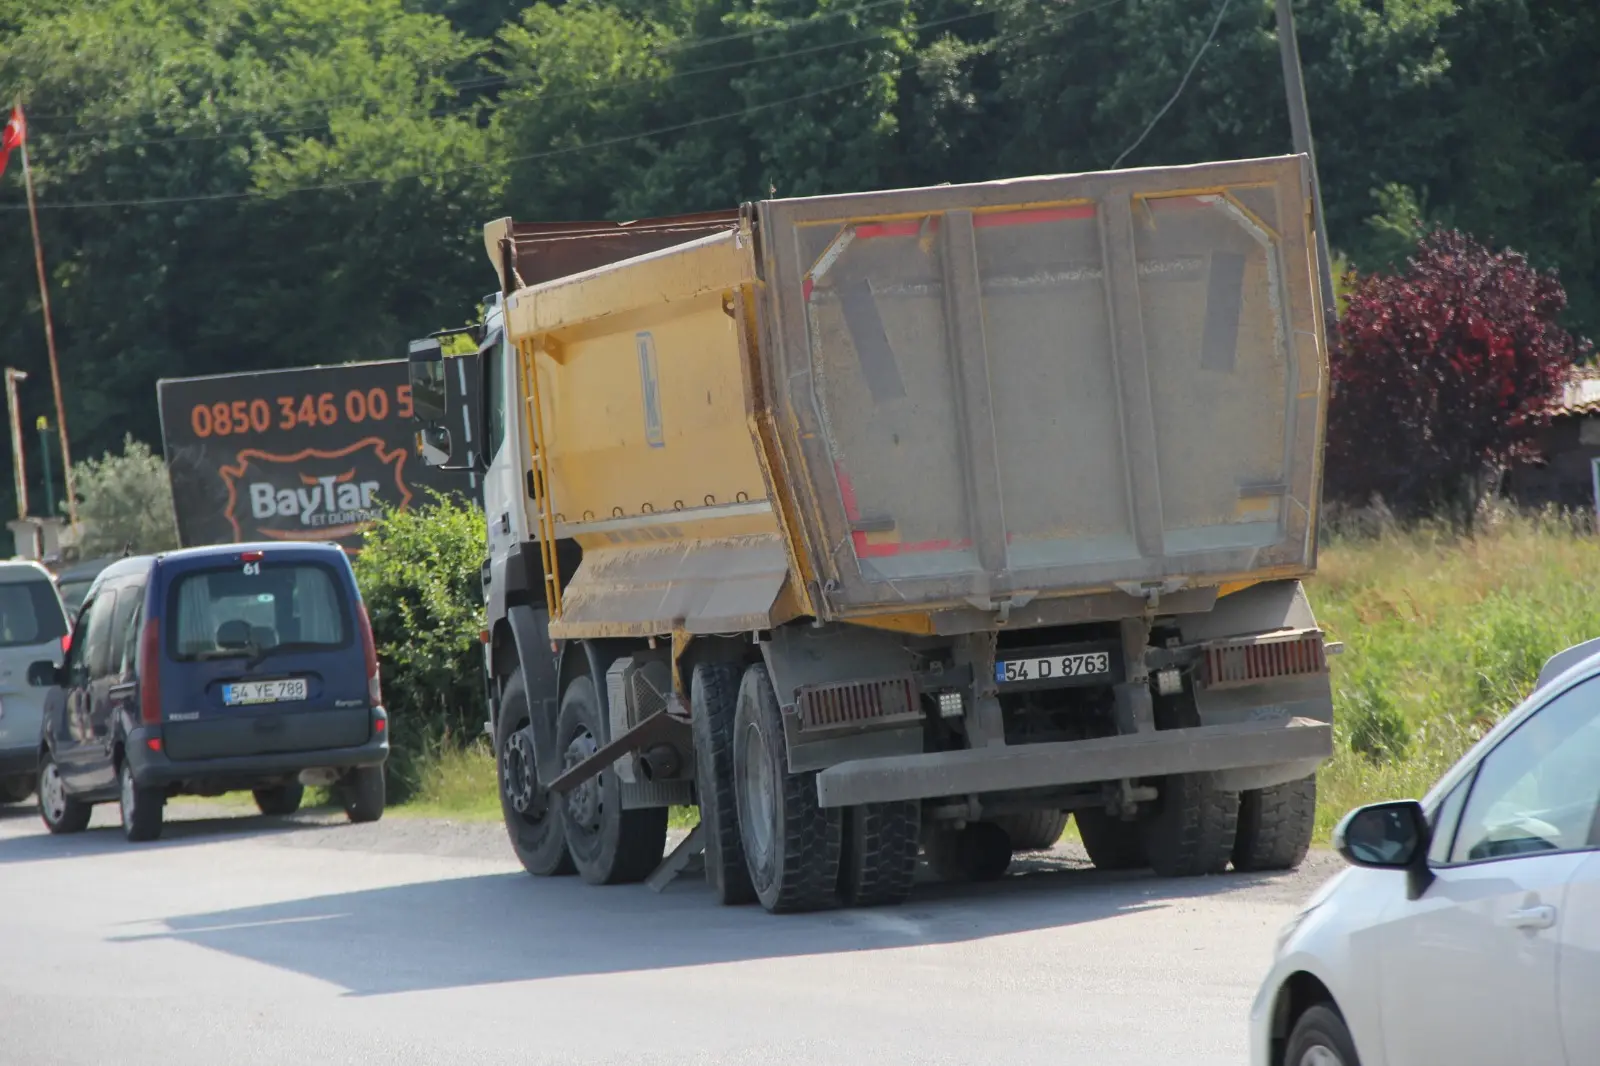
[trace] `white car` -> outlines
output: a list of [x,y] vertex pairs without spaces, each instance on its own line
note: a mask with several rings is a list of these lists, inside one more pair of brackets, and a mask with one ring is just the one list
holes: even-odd
[[38,761],[44,694],[28,684],[28,670],[33,661],[48,660],[59,666],[64,656],[68,622],[56,587],[49,572],[37,562],[21,560],[0,561],[0,803],[19,803],[34,792]]
[[1571,650],[1550,660],[1536,690],[1454,766],[1423,799],[1374,804],[1350,812],[1334,833],[1334,845],[1352,866],[1330,879],[1280,932],[1274,962],[1251,1009],[1251,1060],[1254,1066],[1587,1066],[1600,1062],[1600,655]]

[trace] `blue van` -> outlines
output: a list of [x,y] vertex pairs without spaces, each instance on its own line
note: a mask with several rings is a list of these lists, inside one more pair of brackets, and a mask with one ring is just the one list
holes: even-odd
[[353,822],[380,819],[385,803],[384,769],[389,747],[373,633],[347,557],[333,544],[246,544],[198,548],[120,560],[98,574],[77,614],[63,665],[41,660],[29,666],[28,683],[48,688],[41,729],[37,791],[41,816],[53,834],[84,830],[95,803],[119,801],[123,832],[134,842],[159,837],[168,797],[251,790],[262,814],[285,815],[298,809],[306,785],[332,785]]

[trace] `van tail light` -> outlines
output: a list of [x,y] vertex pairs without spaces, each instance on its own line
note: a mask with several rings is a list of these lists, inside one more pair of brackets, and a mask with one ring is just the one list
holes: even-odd
[[60,640],[63,658],[69,654],[72,640],[72,635],[69,630]]
[[379,664],[375,644],[375,640],[368,613],[363,602],[359,607],[359,616],[367,676],[370,702],[374,706],[382,705],[382,695]]
[[139,661],[140,711],[142,721],[147,724],[159,724],[162,720],[160,696],[160,664],[159,619],[152,617],[146,620],[141,640]]

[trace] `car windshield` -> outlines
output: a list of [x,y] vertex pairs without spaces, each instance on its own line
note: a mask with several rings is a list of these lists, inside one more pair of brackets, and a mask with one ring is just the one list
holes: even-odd
[[67,631],[65,616],[50,581],[41,579],[0,585],[0,647],[15,647],[41,644],[60,639]]
[[179,578],[171,594],[175,607],[168,635],[173,657],[182,660],[244,656],[257,659],[283,649],[308,649],[343,646],[349,639],[343,592],[331,569],[320,564],[259,562],[185,574]]

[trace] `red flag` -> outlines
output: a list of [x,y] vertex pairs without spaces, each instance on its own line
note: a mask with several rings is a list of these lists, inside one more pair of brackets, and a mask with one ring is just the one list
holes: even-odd
[[11,118],[0,133],[0,176],[5,172],[11,151],[23,143],[26,135],[26,125],[24,115],[19,104],[13,108]]

